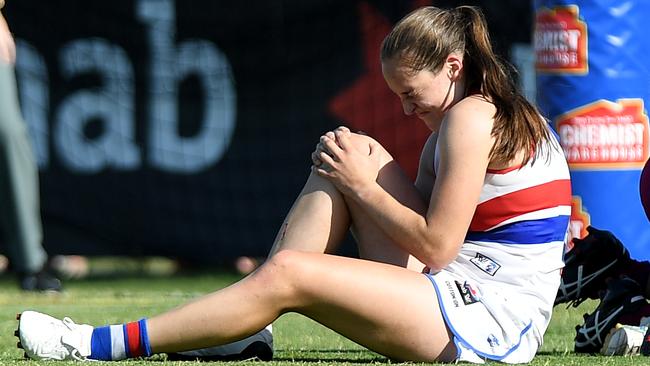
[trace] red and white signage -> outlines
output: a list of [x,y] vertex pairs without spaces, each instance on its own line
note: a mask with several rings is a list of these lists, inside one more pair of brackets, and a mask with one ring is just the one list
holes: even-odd
[[562,147],[572,169],[591,169],[595,170],[612,169],[641,169],[649,157],[648,142],[648,117],[644,107],[643,99],[638,98],[620,99],[615,102],[604,100],[600,100],[574,109],[557,117],[555,121],[556,130],[559,134]]
[[539,9],[536,16],[534,35],[534,45],[536,56],[536,68],[537,72],[552,73],[583,74],[588,73],[587,44],[588,35],[586,23],[579,18],[579,7],[574,5],[558,6],[552,9],[544,8]]

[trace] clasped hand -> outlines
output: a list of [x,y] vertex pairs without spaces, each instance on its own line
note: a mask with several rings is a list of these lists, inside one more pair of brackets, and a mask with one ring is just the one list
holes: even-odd
[[361,193],[376,182],[380,166],[378,154],[375,147],[376,142],[365,136],[351,133],[347,127],[339,127],[321,136],[315,150],[311,156],[313,164],[312,171],[332,182],[343,194],[352,195]]

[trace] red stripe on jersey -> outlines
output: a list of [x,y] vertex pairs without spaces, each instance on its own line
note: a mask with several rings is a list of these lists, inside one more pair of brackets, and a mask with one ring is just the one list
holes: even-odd
[[571,189],[570,180],[564,179],[562,180],[557,180],[513,192],[493,198],[478,205],[468,231],[485,231],[499,224],[506,220],[528,213],[544,209],[560,206],[571,206]]
[[139,357],[143,355],[143,351],[140,345],[140,330],[138,322],[131,322],[126,324],[127,335],[129,356],[132,357]]

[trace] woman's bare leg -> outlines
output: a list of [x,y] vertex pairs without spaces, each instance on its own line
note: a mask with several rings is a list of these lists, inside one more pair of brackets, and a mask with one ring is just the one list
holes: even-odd
[[[359,253],[362,258],[397,265],[418,271],[424,269],[424,264],[408,254],[391,241],[363,210],[351,200],[346,200],[333,184],[321,177],[312,173],[286,218],[275,240],[269,256],[273,255],[282,249],[289,249],[322,253],[334,253],[352,223],[352,231],[359,247]],[[378,183],[399,201],[417,211],[424,213],[426,206],[413,184],[387,151],[381,148],[381,168],[378,178]],[[369,153],[369,144],[375,141],[363,135],[353,134],[353,142],[359,150]]]
[[[360,258],[396,265],[420,272],[424,269],[425,265],[393,242],[356,202],[346,199],[346,203],[351,215],[353,224],[351,229],[358,246]],[[380,185],[388,192],[399,201],[417,211],[422,202],[415,189],[404,189],[404,187],[411,188],[412,184],[404,174],[396,162],[392,161],[383,167],[379,177]]]
[[[353,222],[353,233],[359,245],[359,251],[362,258],[398,265],[421,272],[424,265],[412,256],[405,252],[386,237],[383,233],[361,209],[352,202],[347,202],[335,186],[324,178],[311,173],[303,189],[294,203],[276,237],[269,255],[271,257],[280,251],[288,249],[316,253],[334,253]],[[416,210],[422,203],[413,185],[385,150],[381,149],[383,166],[378,177],[380,185],[399,200]],[[369,152],[369,144],[374,141],[365,136],[354,134],[354,142],[359,150]],[[209,347],[214,343],[207,343]]]
[[[389,238],[375,222],[357,203],[350,199],[345,199],[349,211],[352,218],[352,232],[357,242],[361,258],[396,265],[420,272],[422,271],[425,265],[400,247]],[[420,195],[412,182],[393,158],[385,149],[381,148],[381,167],[378,177],[378,184],[397,200],[406,206],[424,215],[426,211],[427,204]],[[366,145],[371,138],[360,135],[353,135],[363,142],[356,142],[362,146],[364,141]]]
[[424,275],[395,266],[357,259],[288,250],[283,250],[274,255],[260,269],[238,283],[147,321],[150,344],[154,352],[172,352],[226,343],[254,333],[284,313],[293,311],[304,314],[367,348],[395,359],[422,361],[452,361],[456,351],[441,314],[432,284]]
[[333,253],[343,239],[349,227],[350,219],[346,204],[341,194],[331,182],[311,172],[306,183],[287,215],[277,235],[270,252],[269,257],[281,250],[288,249],[322,253]]

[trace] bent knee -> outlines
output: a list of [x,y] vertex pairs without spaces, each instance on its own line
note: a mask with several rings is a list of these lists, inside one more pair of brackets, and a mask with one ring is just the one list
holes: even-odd
[[252,279],[259,282],[265,289],[273,291],[278,300],[288,308],[295,306],[301,300],[299,295],[301,283],[308,268],[308,254],[304,252],[288,249],[284,249],[279,251],[272,256],[252,275]]
[[393,158],[387,150],[377,141],[371,137],[363,134],[356,133],[352,133],[350,139],[356,149],[361,152],[369,155],[371,150],[372,145],[375,154],[379,154],[379,157],[381,165],[382,166],[393,160]]
[[281,249],[269,258],[259,270],[258,275],[265,277],[268,282],[280,281],[286,284],[290,284],[300,278],[301,268],[305,259],[305,253],[300,251],[289,249]]

